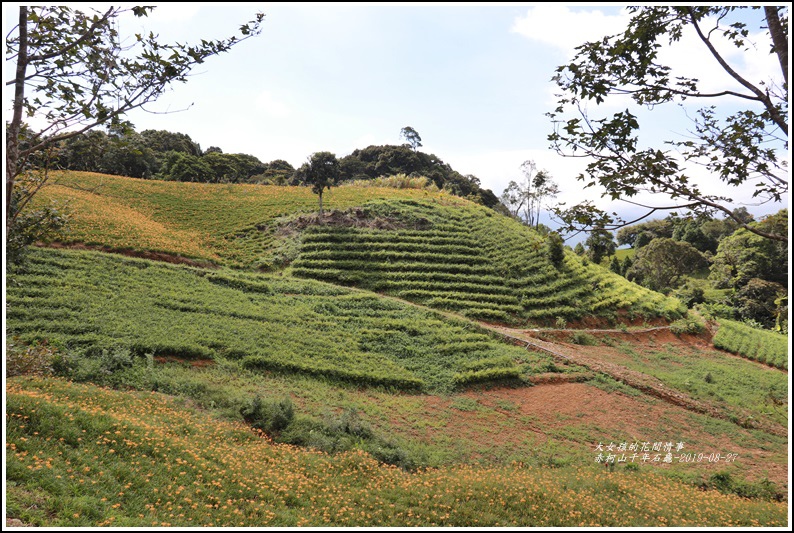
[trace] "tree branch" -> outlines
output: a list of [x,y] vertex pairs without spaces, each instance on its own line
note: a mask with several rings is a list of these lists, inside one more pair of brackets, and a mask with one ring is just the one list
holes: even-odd
[[738,82],[755,94],[764,105],[773,121],[784,131],[788,132],[788,126],[786,122],[769,99],[768,95],[746,80],[733,69],[722,57],[710,41],[702,32],[695,16],[692,7],[687,8],[691,22],[700,38],[723,69]]
[[76,47],[80,45],[93,35],[94,31],[103,23],[107,21],[117,8],[111,7],[102,17],[94,21],[94,22],[85,33],[73,42],[62,48],[46,54],[28,56],[28,62],[44,61],[56,57],[61,56]]

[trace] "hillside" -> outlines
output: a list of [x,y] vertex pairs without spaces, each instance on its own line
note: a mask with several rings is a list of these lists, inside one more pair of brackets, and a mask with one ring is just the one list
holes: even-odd
[[[238,423],[222,422],[166,396],[153,393],[121,392],[57,380],[27,379],[8,383],[8,477],[9,513],[28,522],[64,527],[307,526],[568,526],[657,525],[712,526],[725,524],[727,516],[735,526],[784,526],[787,506],[777,503],[757,502],[685,486],[660,475],[599,471],[591,467],[560,469],[512,467],[484,468],[460,467],[411,473],[381,465],[361,452],[352,451],[333,456],[269,442]],[[658,505],[661,494],[675,505]]]
[[[425,190],[339,187],[327,194],[328,216],[318,220],[315,197],[306,188],[154,182],[83,173],[66,173],[37,200],[71,200],[72,232],[59,249],[32,248],[25,268],[9,278],[6,288],[8,516],[39,526],[482,526],[778,526],[786,523],[788,482],[788,379],[780,346],[758,332],[722,322],[713,341],[709,333],[686,335],[693,317],[668,326],[685,312],[677,301],[641,288],[567,251],[556,264],[546,239],[522,225],[466,200]],[[605,462],[598,449],[626,447],[624,461]]]
[[563,263],[556,267],[551,261],[543,238],[532,230],[489,209],[449,195],[424,190],[346,187],[332,189],[326,202],[329,209],[343,210],[358,206],[355,214],[313,224],[311,218],[298,225],[288,219],[315,209],[317,199],[307,188],[266,186],[203,184],[148,181],[93,174],[73,172],[61,175],[56,186],[47,188],[47,198],[70,203],[73,214],[69,242],[122,250],[174,254],[235,267],[273,269],[287,263],[298,249],[300,254],[292,269],[293,274],[385,292],[405,299],[479,319],[516,324],[565,322],[596,316],[611,320],[677,318],[686,310],[679,302],[639,287],[597,265],[585,264],[575,254],[566,253]]

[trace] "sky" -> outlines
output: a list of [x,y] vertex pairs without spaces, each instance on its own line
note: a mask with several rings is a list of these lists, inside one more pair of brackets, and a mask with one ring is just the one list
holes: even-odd
[[[498,197],[510,181],[521,179],[520,163],[530,159],[549,172],[563,190],[558,199],[569,205],[589,198],[602,207],[630,216],[634,211],[600,198],[596,189],[583,190],[576,178],[587,162],[560,156],[549,148],[550,120],[545,114],[556,107],[554,69],[572,59],[576,45],[622,31],[630,15],[615,4],[331,4],[279,3],[251,4],[174,3],[161,5],[146,19],[121,20],[121,35],[153,30],[164,41],[190,42],[228,37],[260,10],[266,15],[262,33],[199,66],[186,83],[177,85],[147,109],[156,113],[134,111],[128,115],[136,130],[160,129],[187,134],[204,149],[215,146],[228,153],[250,153],[265,162],[283,158],[297,168],[315,151],[330,151],[341,157],[372,144],[401,144],[400,130],[409,125],[421,135],[423,152],[433,153],[462,174],[473,174]],[[682,44],[665,52],[665,58],[681,66],[681,74],[696,74],[710,88],[733,84],[697,44],[686,38]],[[638,110],[643,142],[652,147],[690,127],[683,110],[672,106],[663,110]],[[763,43],[757,50],[742,54],[725,48],[725,53],[750,80],[767,80],[780,71]],[[774,212],[788,204],[788,196],[782,204],[747,208],[756,215]],[[605,102],[604,112],[614,112],[631,103],[616,97]],[[4,2],[4,29],[14,20],[13,7]],[[704,180],[705,187],[719,191],[713,180]],[[83,9],[103,4],[74,4]]]

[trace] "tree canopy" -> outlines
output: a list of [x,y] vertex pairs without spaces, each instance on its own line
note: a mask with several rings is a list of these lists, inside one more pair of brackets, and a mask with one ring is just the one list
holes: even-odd
[[313,153],[308,159],[306,163],[299,168],[296,172],[302,182],[311,186],[314,193],[319,195],[319,208],[320,216],[323,216],[322,196],[325,189],[329,189],[338,184],[340,175],[340,169],[338,160],[334,154],[326,151]]
[[417,148],[422,147],[421,138],[416,130],[409,126],[402,128],[400,135],[402,139],[403,137],[415,152]]
[[[577,177],[589,186],[601,186],[604,196],[646,207],[646,215],[628,223],[595,207],[590,201],[556,211],[570,231],[591,227],[615,229],[639,220],[658,210],[720,211],[753,233],[772,240],[787,241],[787,233],[767,233],[734,216],[730,192],[740,185],[754,185],[753,202],[779,202],[788,191],[788,164],[778,153],[788,150],[788,7],[694,6],[648,6],[630,8],[631,18],[625,32],[579,46],[572,62],[558,67],[554,79],[561,91],[556,109],[548,114],[555,128],[549,136],[553,148],[563,155],[590,158],[585,172]],[[643,146],[639,136],[640,126],[637,113],[627,108],[605,117],[594,117],[587,104],[601,104],[612,95],[627,95],[638,105],[656,109],[660,105],[710,101],[685,120],[692,126],[686,137],[671,138],[662,146]],[[674,66],[661,62],[663,48],[681,40],[688,33],[694,36],[718,67],[730,77],[739,89],[706,90],[703,80],[675,75]],[[728,62],[732,47],[744,51],[754,45],[768,50],[778,59],[781,74],[774,80],[748,79]],[[693,178],[690,169],[701,166],[722,185],[722,194],[707,193]],[[762,12],[766,42],[751,43],[751,28],[742,16]],[[638,202],[633,198],[643,193],[660,200],[653,205]]]
[[547,171],[538,169],[536,163],[532,160],[526,160],[520,166],[524,179],[519,183],[510,180],[500,199],[507,208],[511,215],[524,221],[527,225],[537,228],[540,224],[539,220],[541,211],[546,201],[555,198],[559,193],[559,188]]
[[[21,202],[12,202],[17,177],[33,163],[41,161],[40,153],[60,142],[86,132],[102,124],[122,125],[125,113],[155,101],[173,82],[185,82],[192,69],[210,57],[227,51],[241,42],[260,33],[264,14],[258,13],[251,21],[240,26],[237,35],[217,40],[202,40],[198,44],[165,43],[155,34],[136,34],[133,44],[127,46],[118,32],[118,19],[127,12],[137,17],[148,16],[154,6],[112,7],[83,11],[65,6],[20,6],[17,26],[7,36],[6,60],[15,63],[15,77],[5,83],[14,88],[13,114],[7,128],[6,193],[6,225],[13,219],[12,206]],[[39,126],[34,128],[23,125],[23,118]]]
[[677,287],[681,279],[685,275],[708,267],[708,260],[689,243],[681,242],[668,238],[657,238],[637,252],[631,267],[626,273],[627,278],[653,290],[667,293],[671,289]]

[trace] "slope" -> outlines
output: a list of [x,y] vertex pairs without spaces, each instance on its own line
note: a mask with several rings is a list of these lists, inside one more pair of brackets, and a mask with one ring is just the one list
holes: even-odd
[[40,200],[70,201],[73,213],[69,241],[114,250],[143,251],[182,255],[234,267],[276,270],[293,259],[295,247],[300,254],[291,271],[297,275],[380,291],[432,307],[460,312],[472,318],[517,325],[557,323],[582,320],[593,315],[609,321],[638,319],[677,318],[686,310],[679,302],[637,286],[599,266],[588,263],[567,251],[561,264],[553,264],[544,239],[538,233],[491,210],[450,195],[425,190],[340,187],[329,192],[329,208],[338,210],[323,221],[302,213],[313,213],[316,198],[307,188],[158,182],[85,173],[62,173]]

